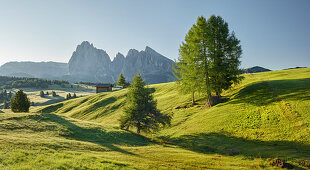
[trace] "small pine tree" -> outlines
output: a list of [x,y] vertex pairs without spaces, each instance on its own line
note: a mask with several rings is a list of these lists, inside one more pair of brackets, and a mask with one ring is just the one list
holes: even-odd
[[125,78],[122,73],[120,73],[117,84],[119,86],[127,87],[128,83],[126,82]]
[[77,98],[76,94],[74,92],[73,97],[73,98]]
[[58,96],[57,95],[55,91],[52,91],[52,96],[54,97]]
[[44,97],[44,92],[42,91],[40,91],[40,97]]
[[3,97],[6,98],[7,98],[7,90],[4,90],[3,93]]
[[49,92],[47,90],[46,95],[49,95]]
[[67,96],[67,99],[71,99],[72,97],[70,92]]
[[133,84],[129,88],[127,95],[126,104],[124,110],[125,114],[121,117],[120,122],[120,128],[129,130],[129,127],[133,127],[137,128],[137,133],[139,134],[141,130],[144,131],[149,132],[158,130],[161,127],[170,124],[171,118],[170,116],[163,114],[156,108],[157,103],[158,102],[154,101],[152,93],[149,88],[146,88],[144,81],[139,72],[133,79]]
[[29,112],[30,103],[29,99],[28,99],[26,94],[21,90],[19,90],[14,96],[11,102],[11,105],[10,106],[12,111],[15,112]]

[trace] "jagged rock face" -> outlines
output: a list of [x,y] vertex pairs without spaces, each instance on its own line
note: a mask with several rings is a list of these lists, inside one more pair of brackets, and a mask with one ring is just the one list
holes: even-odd
[[158,83],[167,82],[175,80],[175,78],[172,74],[173,70],[172,67],[175,63],[171,60],[163,56],[152,49],[148,47],[143,51],[138,51],[134,49],[130,49],[126,57],[118,52],[112,63],[109,56],[104,50],[98,49],[88,42],[84,42],[78,46],[76,50],[73,54],[69,62],[69,71],[71,76],[78,81],[91,80],[95,82],[107,82],[111,83],[116,82],[120,73],[123,73],[127,80],[127,81],[131,81],[133,76],[139,71],[145,79],[147,83]]
[[113,82],[117,82],[118,76],[121,72],[125,63],[125,58],[123,54],[120,53],[119,52],[113,60],[111,64],[111,68],[113,75]]
[[85,41],[81,43],[83,44],[77,46],[76,51],[74,51],[72,56],[69,61],[69,72],[72,76],[81,78],[81,81],[85,80],[85,78],[88,79],[95,81],[99,81],[103,79],[105,79],[108,83],[108,81],[112,81],[111,76],[110,69],[110,65],[111,61],[110,58],[107,53],[103,50],[95,48],[93,45],[86,41]]
[[147,83],[159,83],[166,82],[174,80],[174,78],[172,74],[173,70],[172,67],[175,63],[171,60],[163,56],[155,51],[149,47],[145,47],[147,48],[143,51],[138,52],[137,50],[130,50],[128,53],[126,57],[124,66],[122,72],[126,78],[130,81],[135,74],[139,71],[145,79],[146,79]]

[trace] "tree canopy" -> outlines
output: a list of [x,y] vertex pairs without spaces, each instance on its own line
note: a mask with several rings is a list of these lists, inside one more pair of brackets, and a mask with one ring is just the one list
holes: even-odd
[[149,132],[158,130],[159,128],[170,124],[171,118],[170,116],[161,113],[157,108],[157,102],[153,98],[151,89],[145,87],[145,83],[139,72],[133,79],[133,84],[129,87],[127,95],[126,104],[124,108],[124,112],[125,114],[121,117],[120,121],[120,125],[122,129],[129,129],[129,127],[133,127],[137,128],[138,135],[141,131]]
[[11,106],[10,106],[12,111],[15,112],[29,112],[30,102],[30,100],[28,99],[26,94],[21,90],[19,90],[14,96],[11,102]]
[[123,86],[124,88],[129,86],[129,84],[126,80],[122,73],[120,73],[117,83],[118,86]]
[[219,16],[212,15],[207,21],[203,16],[198,17],[197,22],[190,29],[185,37],[185,41],[181,45],[179,51],[179,56],[177,64],[175,68],[175,74],[178,79],[177,83],[184,93],[192,93],[197,92],[205,94],[207,98],[206,106],[211,106],[217,103],[212,96],[212,92],[216,94],[217,98],[219,98],[222,90],[227,89],[234,83],[238,82],[243,77],[239,76],[241,72],[239,68],[240,62],[240,57],[242,53],[240,42],[235,36],[234,32],[230,33],[229,31],[228,24]]

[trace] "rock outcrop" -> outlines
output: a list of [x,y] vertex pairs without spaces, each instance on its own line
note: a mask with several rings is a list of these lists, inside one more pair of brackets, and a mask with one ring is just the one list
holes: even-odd
[[70,76],[77,81],[81,81],[102,82],[111,83],[116,82],[119,75],[121,72],[126,77],[127,81],[131,81],[133,76],[140,72],[148,84],[159,83],[167,82],[175,80],[175,78],[172,73],[173,71],[172,67],[175,63],[171,60],[158,53],[154,50],[147,46],[144,51],[138,51],[134,49],[130,49],[125,57],[120,53],[117,54],[113,61],[111,61],[107,53],[103,50],[95,48],[93,45],[86,41],[79,45],[76,50],[73,54],[69,62],[69,70]]

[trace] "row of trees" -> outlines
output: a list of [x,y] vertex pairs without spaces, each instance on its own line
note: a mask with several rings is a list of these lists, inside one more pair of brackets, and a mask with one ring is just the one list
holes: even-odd
[[11,91],[7,92],[7,90],[4,90],[0,92],[0,103],[1,103],[5,101],[10,101],[13,95],[13,93]]
[[[47,95],[48,97],[49,93],[48,90],[45,94],[44,91],[40,91],[40,95],[39,93],[40,97],[45,97]],[[53,92],[51,93],[53,97],[57,97],[57,95],[55,91],[51,91]]]
[[39,88],[41,89],[48,88],[49,85],[58,85],[63,86],[71,84],[67,81],[59,80],[50,80],[35,78],[17,77],[0,76],[0,89],[4,89],[21,88]]
[[240,61],[240,57],[242,53],[240,42],[235,36],[234,32],[230,33],[227,23],[219,16],[212,15],[207,21],[203,16],[198,17],[196,24],[191,27],[186,36],[184,41],[180,47],[178,61],[175,68],[175,76],[178,78],[177,83],[182,92],[192,94],[192,104],[195,104],[195,93],[205,94],[207,98],[206,106],[209,107],[220,102],[222,91],[229,88],[234,83],[239,82],[243,77],[239,75],[243,72],[239,69]]
[[66,97],[67,100],[75,98],[77,98],[77,95],[74,93],[72,96],[71,93],[68,93]]

